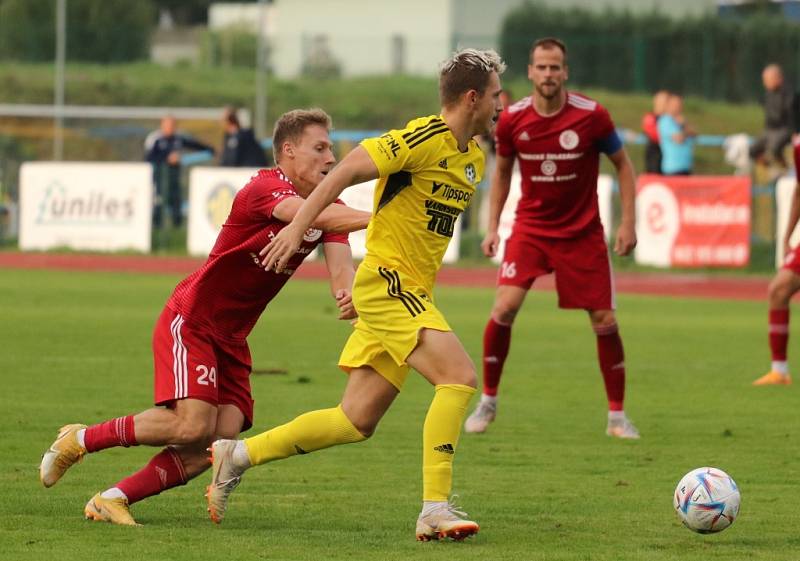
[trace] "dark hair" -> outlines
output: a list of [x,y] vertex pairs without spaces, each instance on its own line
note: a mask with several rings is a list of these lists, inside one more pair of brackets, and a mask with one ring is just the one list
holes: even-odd
[[446,107],[456,103],[461,95],[473,89],[482,95],[485,91],[489,82],[489,76],[493,71],[500,75],[507,67],[498,54],[492,50],[480,50],[467,48],[457,52],[451,57],[440,65],[440,75],[439,86],[441,106]]
[[560,49],[563,54],[564,61],[566,64],[567,56],[567,49],[565,43],[559,39],[554,37],[547,37],[536,40],[530,49],[529,58],[532,63],[534,51],[538,48],[542,48],[548,50],[556,48]]
[[332,129],[332,119],[324,110],[317,108],[301,109],[293,110],[283,114],[275,124],[273,131],[273,153],[275,162],[279,162],[283,143],[287,141],[296,142],[302,135],[307,126],[316,125],[322,126],[328,130]]
[[240,122],[238,118],[238,112],[236,107],[232,106],[229,106],[224,109],[224,118],[225,122],[229,124],[234,125],[238,128],[240,128]]

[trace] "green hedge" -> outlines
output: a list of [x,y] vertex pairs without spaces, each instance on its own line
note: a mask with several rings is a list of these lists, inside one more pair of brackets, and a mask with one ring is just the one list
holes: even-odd
[[800,25],[775,16],[761,15],[737,20],[708,17],[674,20],[657,13],[638,15],[615,11],[595,13],[579,9],[555,9],[529,3],[511,12],[504,22],[501,37],[501,50],[513,74],[525,75],[530,46],[536,38],[555,35],[566,42],[569,53],[570,81],[582,87],[598,87],[612,90],[651,92],[662,88],[708,98],[735,101],[758,99],[762,94],[761,71],[767,63],[776,62],[782,65],[793,84],[800,78]]
[[[66,18],[67,37],[66,44],[66,55],[69,60],[99,62],[124,62],[149,58],[150,33],[153,27],[155,10],[151,0],[68,0]],[[56,2],[51,0],[0,0],[0,60],[25,61],[52,61],[55,56],[55,20]]]

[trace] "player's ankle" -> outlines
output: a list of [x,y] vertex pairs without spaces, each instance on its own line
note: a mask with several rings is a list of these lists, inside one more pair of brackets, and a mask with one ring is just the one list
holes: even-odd
[[231,456],[233,462],[236,467],[244,471],[252,466],[246,446],[243,440],[238,440],[235,446]]

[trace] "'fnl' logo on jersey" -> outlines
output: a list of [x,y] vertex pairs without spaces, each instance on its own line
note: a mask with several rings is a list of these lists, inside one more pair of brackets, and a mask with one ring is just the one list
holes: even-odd
[[388,159],[392,159],[397,156],[397,154],[400,149],[400,144],[390,133],[386,133],[379,138],[384,142],[378,144],[378,146],[387,158]]

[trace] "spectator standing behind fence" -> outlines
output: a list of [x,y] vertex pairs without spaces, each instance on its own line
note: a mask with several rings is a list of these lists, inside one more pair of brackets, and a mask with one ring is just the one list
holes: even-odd
[[662,157],[657,126],[658,120],[665,112],[666,104],[670,94],[665,90],[660,90],[653,96],[653,110],[644,115],[642,121],[642,129],[647,139],[645,151],[645,169],[646,173],[661,174],[661,163]]
[[257,167],[261,168],[269,166],[263,149],[256,138],[252,128],[242,128],[236,108],[228,107],[223,112],[223,127],[224,131],[223,146],[220,161],[220,166],[245,167]]
[[657,126],[661,156],[661,174],[666,175],[688,175],[692,174],[694,143],[696,132],[687,123],[683,114],[683,98],[677,94],[669,94],[665,104],[665,113],[658,119]]
[[182,197],[180,181],[180,166],[181,152],[186,150],[215,152],[213,148],[184,134],[176,133],[177,123],[175,118],[171,116],[164,116],[161,121],[159,130],[152,132],[145,141],[145,160],[153,164],[153,180],[156,190],[154,202],[153,223],[156,228],[161,228],[163,221],[163,214],[165,203],[168,208],[171,216],[173,226],[178,227],[182,225]]
[[762,71],[762,82],[765,90],[764,107],[765,118],[764,122],[765,130],[754,142],[750,148],[750,158],[764,166],[774,162],[783,168],[787,168],[783,153],[798,125],[798,100],[794,90],[785,83],[781,67],[776,64],[770,64]]

